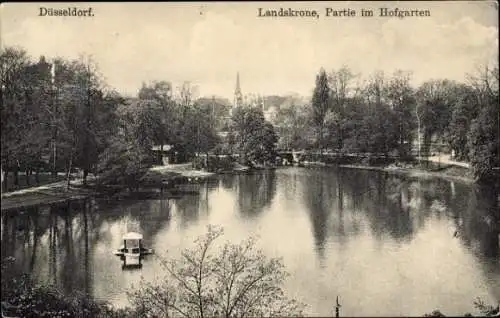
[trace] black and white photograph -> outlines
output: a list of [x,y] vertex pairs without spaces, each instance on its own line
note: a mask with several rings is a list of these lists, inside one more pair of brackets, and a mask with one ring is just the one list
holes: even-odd
[[1,317],[131,317],[500,317],[500,133],[498,1],[435,1],[87,2],[3,2],[0,6],[1,160]]

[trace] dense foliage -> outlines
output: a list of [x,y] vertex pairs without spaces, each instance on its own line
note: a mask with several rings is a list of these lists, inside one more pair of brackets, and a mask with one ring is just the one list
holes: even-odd
[[270,164],[274,163],[276,156],[276,147],[278,139],[272,124],[265,120],[262,110],[256,107],[239,107],[234,110],[232,117],[232,122],[230,138],[232,142],[232,147],[239,156],[241,164]]
[[[479,298],[473,302],[474,306],[480,313],[480,317],[496,317],[500,316],[500,305],[496,307],[486,304]],[[424,317],[447,317],[439,310],[435,310],[431,313],[425,314]],[[466,313],[462,316],[465,317],[472,317],[474,316],[470,313]]]
[[2,277],[1,285],[2,317],[111,317],[121,317],[121,311],[114,310],[108,304],[95,301],[87,295],[79,293],[75,293],[71,295],[66,295],[59,291],[55,286],[35,283],[32,277],[28,274],[18,272],[14,266],[14,258],[8,258],[2,259],[1,270]]
[[[4,48],[0,55],[2,99],[1,110],[1,161],[3,170],[12,174],[12,178],[3,178],[5,190],[9,179],[18,187],[18,172],[25,171],[29,185],[30,174],[46,171],[66,173],[78,169],[82,171],[84,182],[89,173],[103,175],[103,181],[118,182],[129,185],[135,182],[152,163],[161,160],[149,150],[156,146],[170,145],[172,162],[184,162],[209,153],[238,154],[241,161],[247,164],[266,164],[274,161],[277,146],[282,149],[327,149],[347,153],[369,153],[383,155],[396,155],[403,158],[428,156],[442,151],[453,152],[455,159],[470,162],[478,182],[492,182],[498,175],[500,163],[498,66],[487,68],[471,75],[466,84],[447,80],[429,80],[416,87],[411,86],[411,73],[398,70],[390,76],[378,71],[363,79],[345,66],[331,72],[321,69],[317,76],[311,99],[307,101],[294,95],[259,97],[230,113],[231,102],[220,98],[197,98],[195,87],[186,82],[176,90],[167,80],[144,83],[135,98],[125,98],[107,88],[94,62],[88,57],[72,61],[59,58],[48,60],[42,57],[34,63],[24,50],[16,48]],[[265,113],[274,109],[276,113],[272,116]],[[228,137],[220,137],[223,131]]]
[[[326,148],[337,152],[350,153],[366,153],[397,156],[402,159],[408,159],[412,157],[424,157],[443,152],[453,153],[455,160],[470,162],[477,181],[489,183],[499,179],[500,155],[499,140],[499,109],[498,66],[487,68],[470,77],[466,84],[448,80],[430,80],[415,88],[411,84],[411,73],[398,71],[388,76],[379,70],[363,81],[346,66],[328,73],[323,68],[318,73],[310,104],[302,108],[293,105],[284,107],[279,111],[276,123],[280,130],[280,147],[300,149],[315,148],[321,151]],[[306,130],[317,131],[315,135],[308,134]]]
[[[116,183],[133,188],[155,161],[153,146],[170,145],[176,153],[176,161],[192,158],[201,152],[207,153],[219,143],[216,129],[223,126],[228,113],[227,103],[218,99],[195,99],[195,89],[187,82],[176,93],[169,82],[163,81],[144,84],[139,90],[136,98],[126,98],[107,88],[94,62],[89,57],[76,60],[55,58],[48,61],[44,56],[34,63],[24,50],[16,48],[4,48],[0,55],[1,85],[2,90],[1,101],[1,158],[2,170],[13,176],[4,178],[3,190],[11,190],[19,187],[19,172],[25,172],[28,186],[32,174],[36,174],[36,182],[40,181],[37,174],[50,171],[55,181],[59,172],[68,176],[77,169],[81,171],[85,184],[90,173],[99,176],[101,183]],[[13,180],[13,184],[8,184],[8,180]]]

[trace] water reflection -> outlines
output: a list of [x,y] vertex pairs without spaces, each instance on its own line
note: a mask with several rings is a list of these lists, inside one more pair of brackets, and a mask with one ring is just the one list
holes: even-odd
[[324,259],[325,244],[328,233],[329,218],[333,211],[332,210],[333,201],[338,200],[336,189],[336,185],[337,183],[334,177],[336,175],[331,175],[331,178],[320,178],[321,170],[312,170],[312,176],[303,178],[303,190],[305,193],[304,200],[305,205],[308,209],[310,219],[313,231],[316,250],[320,259]]
[[473,252],[478,255],[494,259],[499,257],[499,230],[500,224],[498,200],[496,192],[490,188],[485,188],[473,187],[469,193],[469,202],[466,209],[463,212],[463,217],[469,220],[465,222],[459,218],[455,218],[457,225],[457,230],[458,236],[463,238],[464,243],[471,247]]
[[293,276],[287,287],[289,291],[309,304],[311,315],[330,315],[335,295],[340,294],[344,300],[343,314],[348,315],[419,315],[439,307],[449,314],[470,311],[472,300],[479,296],[491,301],[500,300],[499,211],[496,191],[440,180],[425,180],[369,171],[337,169],[310,169],[290,168],[244,175],[225,175],[200,186],[200,193],[176,199],[107,202],[90,200],[25,211],[18,215],[2,214],[1,256],[15,255],[18,267],[43,280],[56,283],[67,293],[76,290],[85,291],[119,305],[126,304],[125,291],[143,275],[152,280],[160,268],[153,260],[147,260],[142,270],[137,272],[121,272],[119,260],[111,253],[120,244],[121,236],[131,230],[144,233],[145,244],[160,249],[179,249],[191,243],[193,236],[201,234],[206,224],[215,223],[225,226],[231,239],[239,240],[260,232],[266,252],[284,257]]
[[197,222],[200,216],[201,211],[200,210],[200,200],[199,196],[187,196],[176,200],[174,204],[176,213],[175,215],[179,217],[180,223],[183,228],[187,228],[191,223]]
[[236,179],[238,199],[239,210],[242,215],[249,218],[257,217],[270,205],[276,192],[276,175],[274,171],[271,170],[267,171],[259,172],[246,175],[237,175]]

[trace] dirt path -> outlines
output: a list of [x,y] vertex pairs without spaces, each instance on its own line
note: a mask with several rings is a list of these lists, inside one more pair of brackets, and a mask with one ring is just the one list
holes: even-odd
[[[202,178],[214,175],[214,173],[198,170],[193,170],[191,162],[184,164],[174,164],[163,166],[154,166],[149,170],[159,172],[174,172],[179,174],[182,176],[190,178]],[[0,197],[5,198],[26,194],[42,192],[47,190],[52,191],[59,189],[62,191],[66,191],[67,187],[67,181],[65,180],[39,186],[22,189],[10,192],[2,193]],[[70,186],[80,186],[83,182],[83,178],[75,178],[70,181]],[[93,180],[94,178],[90,175],[87,180]]]
[[450,165],[458,166],[466,168],[470,168],[470,164],[466,163],[467,162],[462,162],[451,160],[451,155],[447,154],[442,154],[439,156],[432,156],[427,158],[427,160],[432,162],[445,164]]
[[[2,193],[0,197],[5,198],[26,194],[42,192],[47,190],[52,191],[56,189],[63,191],[67,190],[67,180],[62,180],[64,181],[60,181],[39,186],[22,189],[10,192]],[[79,186],[83,184],[83,178],[75,178],[70,181],[70,187]],[[86,179],[93,180],[93,177],[90,176]]]
[[151,171],[160,172],[174,172],[179,174],[182,176],[189,178],[201,178],[208,177],[214,175],[214,173],[198,170],[194,170],[191,163],[184,164],[173,164],[162,166],[155,166],[150,169]]
[[[83,182],[83,178],[74,178],[70,183],[69,189],[66,180],[47,184],[40,186],[27,188],[1,194],[1,211],[8,210],[41,204],[49,204],[62,201],[82,198],[91,194],[91,190],[81,188],[76,186],[81,186]],[[187,178],[200,179],[212,176],[214,173],[197,170],[193,170],[191,163],[186,164],[179,164],[163,166],[157,166],[150,168],[151,171],[167,174],[171,172]],[[88,176],[89,181],[96,178],[92,176]]]

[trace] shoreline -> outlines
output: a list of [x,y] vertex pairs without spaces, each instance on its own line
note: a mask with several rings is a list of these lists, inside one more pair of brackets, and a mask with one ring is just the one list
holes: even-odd
[[[342,168],[357,169],[379,171],[397,174],[402,174],[407,175],[414,178],[420,178],[424,179],[433,178],[438,178],[461,182],[467,184],[473,184],[475,180],[471,177],[465,176],[461,176],[449,174],[445,172],[431,171],[425,169],[419,168],[396,168],[388,166],[380,167],[376,166],[358,165],[337,165]],[[447,169],[451,167],[450,166],[443,168],[443,169]]]
[[[49,206],[55,204],[62,204],[79,200],[87,199],[93,197],[105,197],[119,199],[123,199],[129,197],[151,197],[153,188],[161,190],[157,195],[170,198],[176,198],[181,195],[192,194],[192,191],[186,191],[181,189],[177,189],[176,185],[194,183],[199,180],[203,180],[215,175],[217,173],[191,169],[191,163],[187,164],[167,166],[154,166],[149,170],[140,186],[138,191],[130,192],[125,185],[112,185],[104,186],[99,189],[92,186],[83,187],[81,179],[73,179],[69,188],[66,181],[61,181],[4,193],[1,196],[1,213],[7,213],[32,208],[38,206]],[[89,183],[93,182],[93,178],[89,178]]]
[[[66,181],[4,193],[2,195],[1,212],[7,212],[25,209],[36,206],[44,206],[101,196],[122,199],[135,196],[139,197],[147,195],[146,192],[151,192],[150,188],[156,188],[162,190],[158,193],[163,197],[176,198],[180,196],[193,194],[193,191],[187,191],[177,188],[178,185],[195,184],[199,181],[218,175],[247,173],[263,169],[239,166],[229,171],[211,172],[193,169],[190,164],[186,164],[167,166],[156,166],[151,168],[148,176],[139,189],[143,190],[131,193],[122,186],[110,186],[99,192],[94,188],[80,186],[81,180],[73,180],[70,188],[68,190]],[[378,171],[409,176],[409,177],[422,179],[437,178],[458,182],[470,185],[474,183],[474,179],[467,174],[471,171],[467,168],[442,164],[437,172],[428,168],[412,165],[400,167],[401,163],[381,166],[357,164],[327,164],[323,162],[304,162],[303,168],[319,167],[328,168],[337,167],[351,169]]]
[[408,161],[404,160],[393,160],[389,162],[374,163],[363,163],[358,161],[352,162],[327,162],[315,160],[307,161],[303,161],[297,166],[304,167],[334,167],[365,170],[378,171],[389,173],[409,176],[411,178],[419,178],[423,179],[436,178],[452,181],[459,182],[470,185],[475,184],[475,179],[468,163],[452,161],[447,158],[440,160],[436,158],[432,158],[428,160],[423,160],[419,162],[415,160]]

